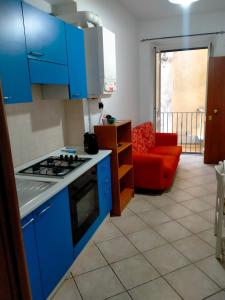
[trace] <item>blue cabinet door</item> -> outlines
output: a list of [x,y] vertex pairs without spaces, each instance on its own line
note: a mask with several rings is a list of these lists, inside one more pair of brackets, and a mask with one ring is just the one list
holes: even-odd
[[36,239],[35,235],[34,220],[33,214],[28,215],[30,216],[25,217],[22,221],[22,228],[24,244],[26,258],[29,276],[31,290],[32,292],[32,299],[35,300],[43,300],[44,298],[41,282],[41,279],[39,266],[37,248]]
[[73,252],[72,237],[69,205],[68,190],[64,189],[37,209],[35,211],[35,228],[39,258],[40,271],[41,273],[43,287],[45,298],[49,295],[73,262]]
[[87,98],[86,72],[85,54],[84,39],[84,34],[83,30],[69,24],[66,24],[66,33],[67,47],[68,59],[69,81],[69,90],[71,99],[76,99]]
[[35,59],[61,64],[67,65],[66,41],[65,36],[65,26],[64,22],[55,17],[52,16],[25,3],[23,3],[23,10],[26,39],[27,47],[29,58]]
[[17,0],[2,0],[0,3],[0,81],[2,81],[2,87],[5,103],[13,103],[28,102],[32,101],[30,81],[26,48],[22,12],[21,1]]
[[101,217],[102,218],[104,219],[107,214],[111,211],[112,207],[112,200],[111,181],[111,175],[110,160],[110,156],[107,156],[107,157],[98,163],[98,167],[97,171],[98,175],[98,181],[99,197],[99,201]]

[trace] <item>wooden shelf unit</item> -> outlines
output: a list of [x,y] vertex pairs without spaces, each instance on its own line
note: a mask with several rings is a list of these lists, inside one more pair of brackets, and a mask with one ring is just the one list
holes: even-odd
[[112,149],[111,160],[112,187],[112,215],[120,216],[123,210],[134,195],[133,168],[132,154],[131,131],[131,121],[125,121],[121,122],[117,122],[111,125],[99,125],[94,127],[94,131],[96,135],[98,140],[98,144],[100,149]]

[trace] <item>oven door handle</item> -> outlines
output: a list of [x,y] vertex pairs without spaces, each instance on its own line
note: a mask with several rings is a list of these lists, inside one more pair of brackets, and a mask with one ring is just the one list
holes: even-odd
[[52,204],[49,205],[40,212],[37,216],[37,218],[39,218],[49,210],[52,206]]

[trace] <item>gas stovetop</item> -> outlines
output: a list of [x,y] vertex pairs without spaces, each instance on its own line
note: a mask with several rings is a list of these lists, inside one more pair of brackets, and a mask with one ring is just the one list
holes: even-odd
[[46,159],[39,162],[18,172],[18,174],[23,175],[41,176],[48,177],[54,177],[63,178],[70,173],[81,166],[83,164],[91,159],[92,158],[81,158],[76,155],[62,155],[58,156],[51,156]]

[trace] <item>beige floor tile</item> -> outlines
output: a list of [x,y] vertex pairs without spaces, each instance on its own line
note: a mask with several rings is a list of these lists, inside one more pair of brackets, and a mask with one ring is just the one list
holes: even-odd
[[177,269],[185,266],[186,265],[190,264],[190,261],[187,259],[182,255],[172,246],[168,244],[161,247],[145,252],[144,251],[144,255],[150,262],[160,273],[160,274],[164,275]]
[[172,220],[171,219],[171,218],[158,209],[155,209],[150,211],[138,214],[141,219],[145,222],[151,226],[156,226],[160,224],[165,223]]
[[156,207],[156,208],[160,208],[168,205],[173,205],[177,203],[166,195],[165,194],[161,196],[157,196],[150,201],[150,203]]
[[172,242],[189,236],[193,234],[192,233],[181,225],[175,221],[170,221],[172,222],[168,222],[155,227],[154,228],[155,232],[156,231],[163,237],[170,242]]
[[208,221],[201,217],[202,216],[196,215],[191,215],[177,220],[178,224],[179,223],[189,230],[194,233],[198,233],[199,232],[204,231],[213,227],[213,224],[208,222]]
[[167,243],[167,241],[161,237],[161,236],[151,229],[150,228],[142,231],[131,234],[127,236],[127,237],[138,250],[142,252],[146,251],[153,248],[158,247]]
[[203,273],[197,269],[194,265],[190,265],[183,268],[172,273],[166,275],[165,277],[166,279],[175,289],[183,298],[185,300],[199,300],[212,294],[220,290],[218,286],[212,281]]
[[134,215],[135,216],[130,216],[114,220],[113,221],[113,222],[125,235],[128,234],[135,232],[140,231],[146,228],[147,226],[147,224],[143,222],[140,218]]
[[104,266],[108,264],[107,263],[106,261],[99,250],[96,246],[89,246],[84,249],[80,255],[75,261],[71,268],[71,271],[74,276],[76,276],[87,272]]
[[116,263],[112,264],[112,267],[115,272],[125,287],[126,289],[130,289],[134,287],[152,280],[159,277],[160,276],[158,272],[154,269],[142,255],[139,255],[120,261]]
[[209,300],[224,300],[225,298],[225,291],[220,291],[222,292],[217,293],[212,296],[208,298],[205,299]]
[[196,236],[193,235],[184,239],[179,240],[173,243],[173,246],[181,253],[186,257],[193,262],[196,262],[202,259],[214,254],[215,250],[215,249],[200,239]]
[[193,196],[186,192],[182,190],[176,190],[176,191],[169,193],[168,192],[168,197],[169,197],[177,202],[181,202],[193,199]]
[[133,211],[131,211],[127,206],[122,212],[121,216],[114,216],[110,217],[110,221],[112,222],[114,220],[124,218],[129,216],[133,216],[135,215]]
[[193,183],[189,180],[186,180],[177,178],[177,179],[174,183],[174,185],[175,187],[183,190],[184,189],[188,188],[193,187]]
[[205,273],[212,279],[222,288],[224,289],[225,287],[225,265],[224,261],[223,263],[217,260],[215,256],[211,256],[197,263],[196,265]]
[[135,194],[135,198],[131,200],[129,204],[128,203],[128,208],[132,211],[136,213],[141,212],[147,211],[152,209],[154,208],[150,203],[150,202],[146,200],[142,197],[140,196],[136,196]]
[[109,263],[112,263],[120,260],[126,258],[133,256],[138,253],[137,249],[129,242],[129,240],[124,237],[119,237],[111,240],[100,243],[98,246],[100,250]]
[[207,195],[209,192],[209,191],[205,189],[205,187],[201,185],[201,186],[192,187],[190,188],[186,188],[185,191],[197,198],[203,196]]
[[51,299],[52,300],[82,300],[82,299],[79,293],[75,283],[73,279],[72,278],[70,279],[65,280],[59,288]]
[[95,242],[96,243],[98,243],[107,240],[117,237],[122,236],[122,234],[116,226],[111,222],[105,222],[98,230],[94,236],[93,239]]
[[212,182],[214,183],[210,183],[205,186],[206,190],[211,193],[216,193],[217,189],[217,185],[216,182]]
[[203,211],[208,210],[212,207],[211,206],[203,201],[200,200],[196,198],[195,199],[189,200],[182,203],[182,205],[188,208],[194,212],[198,213]]
[[164,279],[160,278],[150,282],[137,287],[129,291],[130,295],[131,295],[133,300],[181,300],[181,299],[177,293],[172,289]]
[[113,300],[131,300],[131,299],[130,295],[126,292],[124,293],[122,293],[118,295],[108,298],[108,299]]
[[185,207],[184,206],[179,204],[174,204],[176,205],[166,206],[161,208],[162,211],[169,216],[174,219],[175,219],[187,216],[193,214],[193,212],[189,209]]
[[109,266],[102,268],[76,277],[76,282],[81,293],[83,300],[102,300],[108,297],[110,297],[120,293],[124,291],[124,289],[118,279]]
[[215,248],[216,246],[216,238],[214,234],[214,228],[198,233],[197,235],[203,240],[208,243],[213,247]]
[[215,220],[215,208],[199,213],[199,215],[211,223],[214,224]]
[[201,200],[207,203],[213,207],[217,206],[216,205],[216,193],[212,193],[207,195],[206,195],[199,198]]

